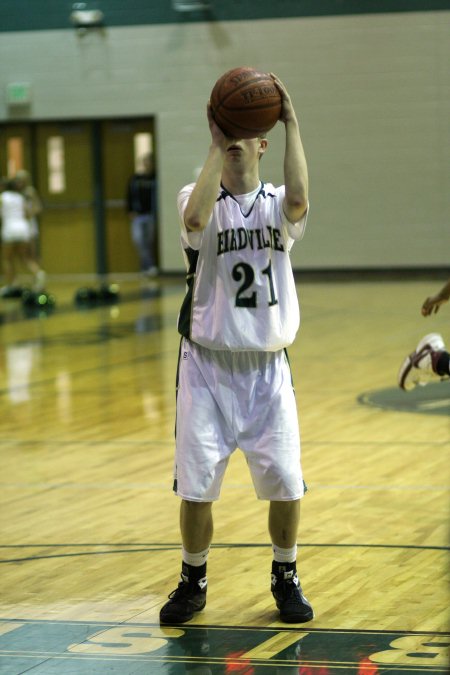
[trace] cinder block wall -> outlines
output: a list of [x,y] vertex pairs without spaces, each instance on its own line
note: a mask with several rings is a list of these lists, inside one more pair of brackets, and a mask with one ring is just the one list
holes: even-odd
[[[159,165],[160,241],[162,268],[167,271],[181,270],[183,266],[179,248],[176,196],[181,186],[192,181],[206,154],[209,142],[205,108],[212,85],[223,71],[241,64],[276,72],[288,86],[298,112],[309,163],[311,183],[309,231],[303,243],[293,248],[293,267],[307,269],[438,267],[449,265],[450,239],[450,162],[450,42],[448,38],[449,12],[417,12],[231,21],[182,22],[154,25],[109,27],[80,37],[72,28],[0,33],[0,122],[21,118],[6,106],[5,91],[7,82],[24,81],[33,83],[33,104],[25,119],[38,120],[155,115]],[[283,131],[279,124],[269,136],[271,147],[262,164],[262,178],[282,183]]]

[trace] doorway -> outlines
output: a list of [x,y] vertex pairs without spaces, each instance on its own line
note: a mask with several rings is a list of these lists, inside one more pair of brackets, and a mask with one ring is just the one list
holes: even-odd
[[[0,175],[12,178],[20,168],[28,171],[43,203],[43,210],[39,218],[39,252],[42,266],[48,273],[61,275],[123,273],[135,273],[139,271],[139,259],[131,240],[130,223],[126,208],[126,191],[129,178],[135,171],[142,154],[151,153],[157,170],[154,136],[154,118],[60,121],[0,125]],[[158,239],[156,231],[155,254],[157,260]]]

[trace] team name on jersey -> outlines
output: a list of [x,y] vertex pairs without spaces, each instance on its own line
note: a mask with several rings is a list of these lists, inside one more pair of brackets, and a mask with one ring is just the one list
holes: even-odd
[[254,250],[261,250],[265,248],[270,248],[279,251],[284,251],[284,247],[282,243],[282,236],[280,230],[267,225],[264,229],[247,229],[240,227],[236,229],[230,228],[217,233],[217,254],[218,256],[231,251],[241,250],[247,248]]

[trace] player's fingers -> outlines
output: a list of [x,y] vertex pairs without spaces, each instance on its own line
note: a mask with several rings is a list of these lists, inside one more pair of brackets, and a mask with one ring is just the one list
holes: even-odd
[[277,77],[273,72],[269,73],[270,77],[273,79],[275,84],[282,94],[287,95],[287,91],[285,86],[279,78],[278,75]]

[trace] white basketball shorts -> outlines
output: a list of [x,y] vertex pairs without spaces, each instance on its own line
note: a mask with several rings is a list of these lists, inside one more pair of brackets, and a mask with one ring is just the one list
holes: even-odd
[[176,445],[174,477],[174,492],[187,501],[208,502],[218,500],[225,471],[230,457],[236,448],[240,448],[245,454],[257,496],[261,499],[277,501],[297,500],[304,495],[304,486],[300,461],[300,439],[296,404],[289,364],[285,351],[269,352],[234,352],[209,350],[183,338],[181,342],[177,383]]

